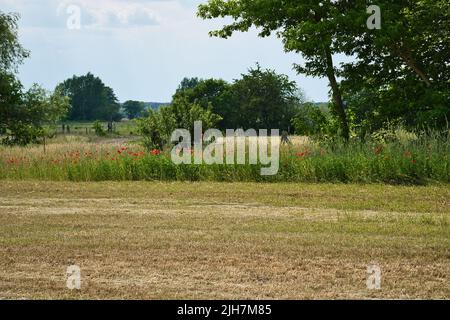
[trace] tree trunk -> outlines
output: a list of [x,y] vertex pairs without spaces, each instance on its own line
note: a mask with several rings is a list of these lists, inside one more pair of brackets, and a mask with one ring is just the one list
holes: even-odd
[[416,73],[426,84],[429,88],[432,85],[430,80],[423,70],[419,67],[414,59],[411,54],[411,53],[408,48],[405,49],[398,46],[394,46],[394,50],[398,56],[402,59],[404,63]]
[[349,126],[340,88],[336,78],[334,68],[332,56],[331,51],[329,47],[325,48],[326,62],[326,71],[329,82],[332,90],[333,98],[341,125],[342,136],[347,142],[350,137]]

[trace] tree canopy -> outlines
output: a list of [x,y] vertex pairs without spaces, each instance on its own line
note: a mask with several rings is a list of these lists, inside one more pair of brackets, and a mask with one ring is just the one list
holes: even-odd
[[37,85],[33,85],[29,90],[25,91],[22,85],[15,75],[18,65],[30,54],[21,45],[18,40],[17,23],[19,16],[16,14],[5,14],[0,11],[0,128],[1,142],[5,144],[19,144],[24,145],[34,142],[39,142],[40,137],[45,136],[44,126],[53,124],[66,114],[69,108],[68,100],[57,90],[51,94]]
[[[362,106],[370,110],[369,120],[378,122],[377,126],[383,125],[388,121],[400,118],[412,126],[425,123],[432,126],[441,126],[446,123],[449,115],[448,73],[449,45],[448,47],[450,3],[445,0],[397,1],[383,0],[376,3],[381,9],[381,28],[369,29],[366,24],[369,17],[367,1],[327,0],[322,1],[310,0],[211,0],[199,6],[198,15],[205,19],[229,17],[232,22],[209,34],[228,39],[235,31],[244,32],[253,27],[257,28],[262,38],[274,33],[282,39],[285,50],[300,53],[305,60],[304,64],[295,66],[297,71],[306,75],[328,78],[333,99],[332,111],[340,123],[342,137],[346,139],[350,137],[349,110]],[[333,60],[334,54],[345,54],[356,59],[353,63],[336,66]],[[352,100],[352,105],[346,106],[344,99]],[[369,104],[361,102],[358,97],[364,97]],[[341,83],[337,80],[343,78]]]
[[210,107],[212,112],[220,116],[222,120],[218,124],[218,128],[222,130],[237,128],[252,128],[256,129],[265,128],[274,128],[288,130],[290,126],[290,121],[298,105],[302,100],[302,96],[295,82],[289,80],[286,75],[277,74],[272,70],[264,70],[258,65],[254,68],[250,68],[246,74],[242,74],[240,79],[235,79],[232,84],[220,79],[201,79],[195,78],[195,84],[183,89],[178,89],[173,97],[173,104],[178,105],[179,100],[193,104],[197,104],[205,110]]
[[18,39],[18,21],[20,17],[17,13],[11,13],[7,14],[0,11],[0,72],[12,72],[16,71],[17,66],[23,62],[23,60],[29,56],[29,52],[23,48]]
[[57,90],[70,99],[71,110],[67,120],[80,121],[105,120],[109,121],[121,119],[120,106],[113,90],[105,85],[100,78],[97,77],[90,73],[85,74],[87,75],[79,76],[73,76],[57,86]]
[[124,110],[126,114],[129,119],[133,119],[137,118],[141,116],[145,109],[145,105],[143,102],[137,101],[129,100],[124,103],[123,103],[122,107]]

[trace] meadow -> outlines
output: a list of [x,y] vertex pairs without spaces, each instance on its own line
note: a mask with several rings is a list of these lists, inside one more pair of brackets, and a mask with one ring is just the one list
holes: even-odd
[[49,142],[44,151],[43,146],[15,147],[0,147],[0,179],[20,180],[77,181],[204,181],[231,182],[287,182],[378,183],[424,185],[432,183],[448,183],[450,179],[450,142],[446,136],[427,136],[379,142],[372,141],[343,143],[339,141],[322,143],[299,137],[291,137],[292,143],[281,147],[279,173],[274,176],[260,176],[260,165],[175,165],[170,158],[170,150],[147,150],[129,137],[122,137],[99,138],[94,136],[72,135],[61,135]]
[[[440,137],[413,138],[367,143],[318,143],[305,137],[291,137],[291,145],[282,145],[279,175],[271,177],[261,177],[258,165],[174,165],[167,150],[146,150],[135,137],[129,135],[100,137],[80,134],[58,135],[45,146],[0,147],[0,299],[336,299],[362,299],[405,298],[450,299],[450,232],[449,141]],[[71,265],[81,266],[82,290],[69,290],[66,286],[66,268]],[[382,271],[382,287],[378,291],[367,288],[367,267],[376,264]]]

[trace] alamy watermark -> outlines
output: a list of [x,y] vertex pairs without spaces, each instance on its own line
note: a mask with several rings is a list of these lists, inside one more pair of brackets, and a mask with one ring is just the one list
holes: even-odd
[[[67,16],[66,27],[70,30],[81,30],[81,21],[82,13],[80,5],[72,4],[67,5],[63,4],[58,7],[57,13],[59,16],[61,12],[64,8]],[[368,29],[371,30],[377,29],[377,30],[381,29],[381,8],[377,5],[371,5],[367,7],[366,13],[370,15],[367,20],[366,24]]]
[[72,265],[68,267],[66,272],[67,276],[66,285],[68,289],[73,290],[80,290],[81,288],[81,268],[77,265]]
[[371,15],[369,17],[367,20],[367,27],[370,31],[375,29],[380,30],[381,28],[381,9],[379,6],[375,5],[370,5],[367,9],[367,13]]
[[371,290],[380,290],[381,288],[381,278],[382,274],[381,269],[378,265],[374,264],[367,266],[367,273],[368,275],[366,284],[368,289]]
[[172,161],[176,164],[205,164],[209,165],[216,164],[243,165],[247,164],[254,165],[260,164],[265,167],[261,167],[261,175],[265,176],[276,175],[279,169],[280,147],[280,138],[278,129],[274,129],[270,130],[270,137],[267,129],[262,129],[258,131],[251,129],[245,131],[242,129],[235,130],[227,128],[225,136],[219,129],[209,129],[203,135],[202,122],[197,120],[194,124],[194,136],[192,137],[190,131],[185,129],[178,129],[173,132],[170,141],[178,144],[173,147],[171,154]]

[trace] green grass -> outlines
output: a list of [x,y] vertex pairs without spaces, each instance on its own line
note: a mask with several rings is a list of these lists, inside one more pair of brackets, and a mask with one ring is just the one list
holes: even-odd
[[378,183],[424,185],[431,183],[450,183],[450,144],[448,138],[440,137],[433,137],[404,142],[379,143],[368,143],[352,142],[348,144],[338,143],[325,145],[310,143],[282,147],[279,173],[274,176],[260,176],[261,165],[175,165],[170,158],[170,149],[157,156],[135,144],[129,144],[123,149],[123,141],[115,142],[80,143],[71,145],[59,144],[49,145],[46,155],[38,148],[10,148],[0,147],[0,179],[24,179],[70,181],[135,181],[139,180],[156,181],[207,181],[230,182],[315,182],[352,183]]

